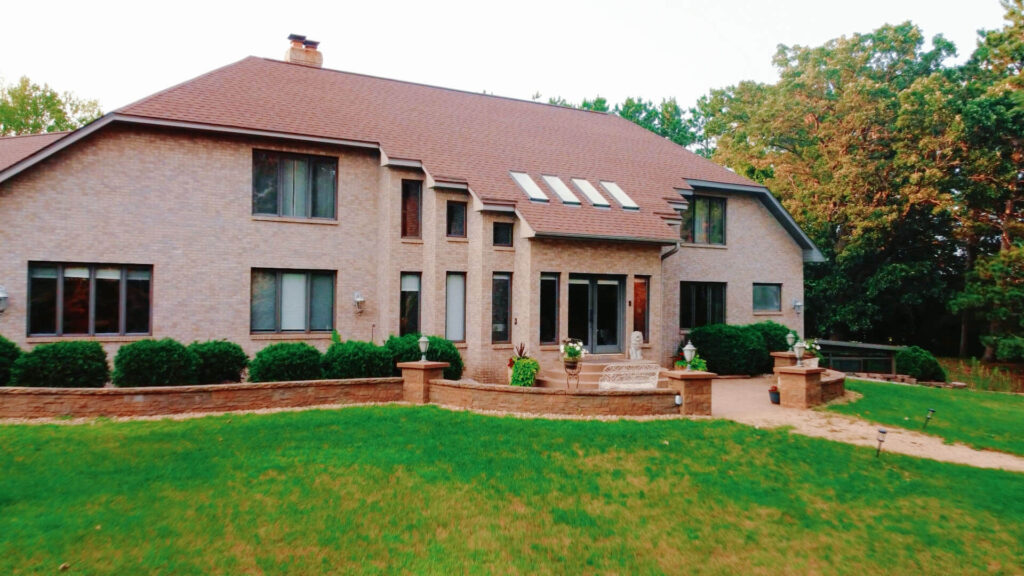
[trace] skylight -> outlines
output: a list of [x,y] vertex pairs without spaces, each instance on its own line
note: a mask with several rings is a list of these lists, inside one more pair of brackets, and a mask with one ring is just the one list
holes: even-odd
[[547,202],[550,200],[536,183],[532,179],[528,174],[520,172],[510,172],[510,174],[517,183],[532,201]]
[[573,178],[572,182],[587,198],[594,206],[609,207],[610,205],[605,199],[589,181],[579,178]]
[[542,178],[547,184],[559,197],[563,203],[579,205],[580,201],[560,178],[553,176],[543,175]]
[[614,182],[604,181],[599,182],[624,209],[638,210],[639,206]]

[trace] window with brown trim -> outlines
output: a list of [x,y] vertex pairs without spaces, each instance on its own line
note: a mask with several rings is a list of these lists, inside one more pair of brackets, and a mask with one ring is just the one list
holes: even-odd
[[420,332],[420,309],[421,287],[421,273],[402,273],[400,277],[400,319],[399,336]]
[[335,303],[335,272],[319,270],[251,269],[251,332],[325,332],[334,329]]
[[446,233],[448,237],[456,237],[465,238],[467,235],[466,231],[467,221],[467,202],[447,201]]
[[252,189],[253,214],[300,218],[319,218],[334,219],[336,212],[336,190],[338,163],[337,158],[262,150],[253,150],[253,166]]
[[417,180],[402,180],[401,232],[402,238],[421,238],[422,204],[422,182]]
[[650,276],[634,276],[634,283],[633,306],[633,330],[643,333],[643,342],[650,342],[649,317],[649,308]]
[[512,247],[514,240],[513,232],[514,224],[510,222],[493,222],[493,237],[492,242],[493,246]]
[[511,273],[494,273],[492,281],[492,343],[507,343],[511,341],[510,330],[511,308]]
[[29,295],[28,334],[32,336],[43,335],[117,335],[150,333],[152,265],[92,264],[34,262],[29,264]]
[[560,275],[556,273],[542,273],[540,280],[540,295],[539,299],[540,305],[540,344],[553,344],[558,342],[558,313],[559,287]]

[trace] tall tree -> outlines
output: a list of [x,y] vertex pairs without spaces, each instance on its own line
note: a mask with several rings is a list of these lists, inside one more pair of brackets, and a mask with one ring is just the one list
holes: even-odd
[[26,77],[22,77],[16,84],[0,86],[0,136],[18,135],[71,130],[79,127],[99,117],[102,113],[97,101],[79,99],[69,92],[60,93],[45,84],[41,86],[33,83]]

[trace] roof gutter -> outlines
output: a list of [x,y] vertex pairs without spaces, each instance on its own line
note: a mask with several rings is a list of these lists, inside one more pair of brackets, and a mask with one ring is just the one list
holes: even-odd
[[651,238],[620,236],[592,235],[588,234],[555,233],[538,232],[534,234],[534,238],[547,239],[576,240],[585,240],[608,241],[638,243],[664,245],[673,245],[677,244],[678,240],[674,238],[669,239],[663,238]]

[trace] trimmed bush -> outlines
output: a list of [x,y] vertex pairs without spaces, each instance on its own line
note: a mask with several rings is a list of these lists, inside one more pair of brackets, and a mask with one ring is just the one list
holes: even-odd
[[[764,339],[758,330],[748,327],[723,324],[713,324],[696,328],[691,332],[690,337],[699,354],[705,359],[711,372],[724,375],[749,375],[758,374],[763,367],[766,350]],[[681,355],[685,341],[680,343],[679,351]]]
[[6,386],[10,381],[10,374],[12,365],[22,353],[19,347],[15,344],[2,336],[0,336],[0,386]]
[[324,378],[334,379],[386,377],[391,375],[393,371],[390,352],[384,347],[369,342],[353,340],[332,344],[321,360],[322,373]]
[[248,364],[249,360],[243,349],[238,344],[224,340],[212,340],[204,342],[193,342],[187,348],[196,356],[196,380],[198,384],[213,384],[242,382],[242,373]]
[[306,343],[300,343],[283,342],[270,345],[260,350],[249,364],[249,381],[254,382],[263,382],[309,380],[316,380],[321,378],[321,353],[314,347]]
[[932,354],[925,349],[915,346],[910,346],[899,351],[895,357],[897,373],[908,375],[918,380],[927,381],[946,381],[947,376],[944,370]]
[[196,383],[196,355],[171,337],[158,340],[152,339],[142,340],[121,346],[114,359],[113,383],[119,387],[139,387],[189,385]]
[[66,341],[38,346],[31,351],[20,355],[11,367],[11,386],[39,387],[102,388],[111,376],[105,351],[99,343],[83,341]]
[[765,347],[762,358],[762,363],[757,372],[760,373],[772,373],[774,366],[774,360],[769,353],[788,350],[788,345],[786,341],[786,337],[791,331],[787,326],[771,321],[764,321],[757,323],[750,324],[743,327],[754,330],[760,334],[765,343]]
[[[443,338],[428,335],[429,343],[427,354],[427,359],[433,361],[447,362],[451,365],[443,371],[444,379],[455,380],[460,379],[464,369],[463,361],[459,352],[455,347],[453,343]],[[400,375],[400,371],[394,366],[399,362],[408,362],[421,360],[418,341],[421,334],[408,334],[401,337],[393,336],[389,337],[385,344],[390,354],[391,360],[395,375]]]
[[510,384],[514,386],[531,387],[535,385],[536,376],[540,369],[539,363],[536,359],[530,358],[519,358],[514,363]]

